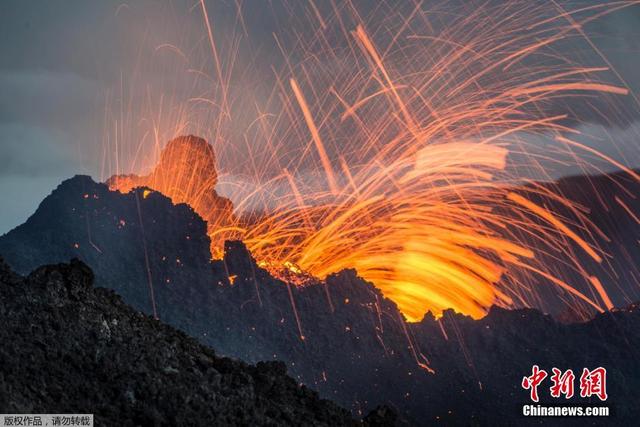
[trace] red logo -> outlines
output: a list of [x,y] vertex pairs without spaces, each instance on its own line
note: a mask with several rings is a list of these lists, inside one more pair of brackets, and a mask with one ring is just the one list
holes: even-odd
[[[592,370],[584,368],[579,380],[580,392],[580,397],[587,398],[594,396],[598,397],[601,401],[605,401],[608,397],[606,389],[606,369],[601,366]],[[574,395],[574,384],[576,377],[573,371],[570,369],[563,371],[558,368],[554,367],[552,369],[550,393],[551,397],[558,398],[562,396],[566,399],[571,399]],[[522,384],[523,389],[530,391],[530,397],[533,402],[539,402],[538,388],[548,376],[547,371],[540,369],[538,365],[533,365],[531,375],[523,377]]]
[[537,402],[539,401],[538,392],[537,388],[548,375],[546,371],[539,369],[538,365],[534,365],[532,368],[532,375],[528,377],[524,377],[522,381],[522,388],[530,390],[530,397],[532,401]]
[[574,384],[575,376],[572,370],[569,369],[563,373],[560,369],[554,367],[552,370],[553,373],[551,377],[551,380],[553,384],[550,389],[550,393],[552,397],[557,398],[564,394],[565,399],[570,399],[574,394]]
[[599,367],[590,371],[585,367],[580,378],[580,397],[590,397],[594,395],[598,397],[602,401],[607,400],[608,396],[606,390],[606,369],[602,367]]

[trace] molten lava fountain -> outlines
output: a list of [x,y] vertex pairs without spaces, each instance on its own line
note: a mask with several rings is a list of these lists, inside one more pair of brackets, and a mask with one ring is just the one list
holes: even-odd
[[[581,154],[607,161],[639,180],[637,173],[573,139],[579,132],[567,125],[567,113],[547,114],[544,106],[558,99],[594,95],[627,95],[624,85],[610,84],[602,75],[610,67],[587,67],[559,54],[554,45],[571,36],[585,37],[582,28],[589,21],[632,2],[586,7],[572,11],[524,2],[510,2],[497,8],[485,2],[452,17],[449,25],[433,25],[430,11],[418,3],[408,13],[383,2],[380,7],[387,12],[383,22],[368,22],[352,6],[335,7],[331,16],[321,16],[315,7],[312,16],[318,29],[310,38],[296,33],[304,59],[296,64],[287,59],[287,69],[275,77],[276,108],[259,108],[250,130],[261,129],[249,155],[257,184],[236,203],[236,212],[214,189],[218,179],[212,147],[197,137],[178,137],[167,144],[155,169],[147,176],[117,176],[108,180],[111,188],[125,191],[143,185],[191,205],[208,223],[213,257],[220,257],[224,238],[241,238],[264,268],[322,276],[352,267],[394,301],[409,320],[419,320],[428,309],[438,314],[447,307],[480,318],[491,305],[535,305],[541,281],[563,289],[568,302],[601,311],[612,304],[600,281],[581,266],[582,255],[599,264],[604,259],[587,212],[566,197],[517,173],[534,168],[539,176],[548,176],[541,159],[561,162],[572,159],[584,166]],[[200,4],[215,65],[215,90],[208,101],[218,109],[211,142],[219,153],[227,151],[224,124],[233,122],[229,81],[204,2]],[[540,256],[551,254],[593,291],[585,293],[540,262]],[[532,137],[551,142],[554,147],[541,150],[526,141]],[[332,46],[334,38],[343,38],[346,48],[339,50]],[[508,164],[512,154],[526,159],[525,164]],[[562,215],[539,200],[546,200],[563,209]],[[249,207],[256,198],[263,202],[262,207]]]

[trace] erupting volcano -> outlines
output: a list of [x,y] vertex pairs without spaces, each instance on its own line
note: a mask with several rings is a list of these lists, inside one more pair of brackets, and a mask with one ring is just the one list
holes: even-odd
[[[588,219],[570,202],[545,186],[517,187],[493,182],[493,176],[505,169],[507,149],[486,144],[452,143],[425,147],[409,159],[402,158],[382,171],[369,172],[355,192],[351,191],[354,179],[339,193],[312,194],[308,204],[299,201],[303,196],[296,192],[296,204],[258,215],[235,216],[230,201],[216,194],[217,174],[213,149],[205,140],[191,135],[171,140],[162,152],[158,164],[148,176],[125,175],[112,177],[107,182],[110,188],[126,193],[137,187],[148,187],[169,196],[176,203],[188,203],[207,222],[213,259],[222,258],[224,240],[243,237],[254,256],[274,273],[295,283],[298,275],[312,274],[322,277],[354,266],[362,276],[371,281],[399,306],[409,319],[418,320],[429,310],[437,314],[448,307],[479,318],[493,304],[512,306],[516,297],[526,304],[537,295],[535,289],[524,295],[519,287],[526,273],[532,271],[578,299],[601,311],[613,306],[606,291],[596,277],[583,273],[596,290],[600,300],[589,298],[576,288],[536,266],[535,253],[550,245],[571,247],[571,242],[599,264],[600,253],[563,222],[559,215],[541,203],[558,201],[587,223]],[[534,238],[520,237],[514,231],[523,227],[540,234]],[[389,174],[403,189],[390,188]],[[572,261],[579,265],[580,258],[573,256]],[[543,198],[541,202],[533,202],[533,197]]]
[[[594,271],[610,262],[602,248],[609,238],[594,226],[585,207],[540,180],[551,181],[551,166],[575,163],[584,173],[596,173],[606,164],[622,170],[636,182],[640,176],[626,165],[583,142],[580,131],[571,125],[580,118],[559,109],[565,101],[602,97],[603,101],[630,93],[623,83],[612,82],[609,66],[583,66],[571,55],[558,55],[555,48],[589,22],[628,4],[602,5],[555,13],[542,6],[519,2],[498,7],[489,3],[453,20],[450,25],[431,24],[429,13],[418,6],[410,12],[389,9],[387,37],[383,37],[352,8],[334,9],[330,20],[308,39],[301,35],[293,53],[284,52],[287,68],[275,74],[276,85],[266,105],[235,106],[232,59],[222,60],[204,1],[200,4],[218,85],[189,99],[170,124],[174,136],[193,123],[188,105],[211,106],[207,122],[196,124],[206,131],[211,146],[194,137],[179,137],[166,146],[155,169],[147,177],[120,176],[109,179],[109,185],[124,192],[140,184],[164,193],[177,202],[186,202],[207,220],[213,259],[221,258],[224,239],[242,239],[262,266],[294,276],[298,271],[320,278],[351,267],[396,302],[407,318],[417,321],[429,310],[437,314],[450,307],[479,319],[491,305],[548,307],[543,295],[550,286],[561,290],[562,302],[576,312],[601,312],[613,306],[604,278]],[[231,182],[226,194],[236,207],[216,195],[215,149],[222,177],[232,170],[245,181]],[[130,171],[137,170],[139,158],[149,159],[163,144],[156,128],[153,151],[142,141],[137,144]],[[253,109],[256,113],[239,135],[238,123]],[[330,42],[336,37],[349,49],[337,50]],[[300,51],[305,59],[297,63],[290,58]],[[203,74],[187,70],[199,84]],[[487,15],[500,24],[484,25]],[[337,32],[326,37],[329,26]],[[326,66],[334,63],[339,73]]]
[[[113,19],[139,29],[143,19],[150,27],[124,43],[133,58],[123,54],[117,79],[105,87],[101,135],[93,139],[73,138],[86,171],[62,182],[27,221],[0,237],[0,292],[17,308],[38,300],[38,338],[64,325],[76,329],[64,348],[89,348],[72,359],[94,373],[92,391],[112,369],[101,351],[113,348],[116,355],[141,346],[149,369],[140,387],[153,390],[169,376],[190,372],[180,381],[200,390],[192,410],[201,410],[211,392],[220,394],[218,418],[237,413],[247,425],[264,409],[264,420],[286,419],[287,407],[304,384],[362,416],[383,402],[392,405],[407,423],[428,424],[432,421],[499,424],[524,395],[537,404],[536,381],[542,367],[558,378],[560,370],[588,372],[584,376],[610,374],[617,384],[570,402],[593,403],[582,398],[631,395],[640,381],[637,356],[640,288],[640,98],[588,31],[590,24],[637,4],[640,0],[602,2],[472,1],[343,2],[331,1],[210,2],[194,0],[182,9],[169,2],[169,11],[120,3]],[[172,407],[152,398],[138,402],[129,375],[137,366],[127,366],[110,386],[131,419],[155,419],[156,403],[171,417]],[[356,423],[347,412],[321,403],[311,391],[289,420],[301,420],[310,405],[319,424]],[[286,378],[282,364],[251,367],[216,359],[175,331],[156,327],[158,321],[167,323],[225,355],[249,361],[282,360],[295,381]],[[5,336],[17,335],[31,347],[50,346],[24,338],[34,326],[18,319]],[[48,401],[24,386],[12,409]],[[93,270],[97,285],[112,289],[135,309],[154,317],[143,321],[109,292],[91,289]],[[0,350],[8,365],[30,374],[19,353]],[[621,420],[637,419],[635,397],[619,404]],[[242,399],[265,399],[252,413],[235,411]],[[378,407],[368,421],[393,422],[395,412]],[[160,349],[145,344],[159,336],[167,357],[152,357]],[[0,370],[0,403],[7,388]],[[67,262],[74,262],[37,269],[41,264]],[[14,316],[0,305],[0,316]],[[118,319],[132,327],[118,330]],[[28,305],[24,319],[37,310]]]

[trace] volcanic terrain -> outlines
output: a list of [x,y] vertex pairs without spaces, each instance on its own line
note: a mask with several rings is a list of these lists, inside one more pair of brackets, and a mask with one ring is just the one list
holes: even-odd
[[[182,333],[130,308],[111,290],[93,287],[93,273],[81,261],[41,267],[26,277],[17,276],[0,258],[0,321],[3,325],[0,334],[3,345],[0,349],[0,411],[7,413],[94,413],[96,425],[204,425],[361,425],[349,413],[286,376],[286,367],[281,361],[261,362],[254,366],[217,356],[214,351]],[[387,409],[379,408],[365,419],[364,425],[391,425],[395,416]]]
[[[0,253],[15,270],[24,275],[43,264],[60,263],[76,257],[94,269],[97,285],[115,290],[126,303],[177,328],[223,355],[253,363],[266,360],[281,360],[295,379],[360,416],[382,403],[396,409],[402,423],[429,424],[437,420],[462,423],[521,422],[521,405],[529,401],[528,392],[521,387],[522,376],[529,375],[533,364],[564,369],[603,366],[609,370],[609,400],[616,422],[633,422],[639,415],[640,365],[636,349],[640,348],[640,314],[635,307],[600,314],[587,323],[563,324],[533,309],[509,310],[493,308],[485,318],[476,320],[447,310],[439,320],[428,313],[421,322],[407,323],[394,303],[350,269],[300,287],[276,279],[258,265],[241,242],[228,241],[221,261],[212,261],[206,223],[186,204],[174,204],[165,195],[140,188],[123,195],[85,176],[77,176],[62,183],[25,223],[0,238]],[[581,404],[598,403],[575,396],[569,403]],[[541,402],[550,401],[548,390],[541,390]],[[100,305],[114,304],[114,297],[104,297]],[[637,233],[637,228],[629,228],[620,232]]]

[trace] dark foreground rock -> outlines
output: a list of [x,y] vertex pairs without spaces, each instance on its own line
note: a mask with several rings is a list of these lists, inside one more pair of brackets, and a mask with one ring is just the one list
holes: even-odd
[[[92,287],[93,273],[80,261],[39,268],[24,279],[14,273],[0,259],[0,413],[95,413],[96,425],[142,425],[358,425],[347,411],[328,401],[320,399],[317,394],[286,376],[286,366],[280,362],[262,362],[255,366],[216,356],[214,352],[178,331],[126,306],[113,291]],[[389,419],[384,412],[371,414],[371,424]]]

